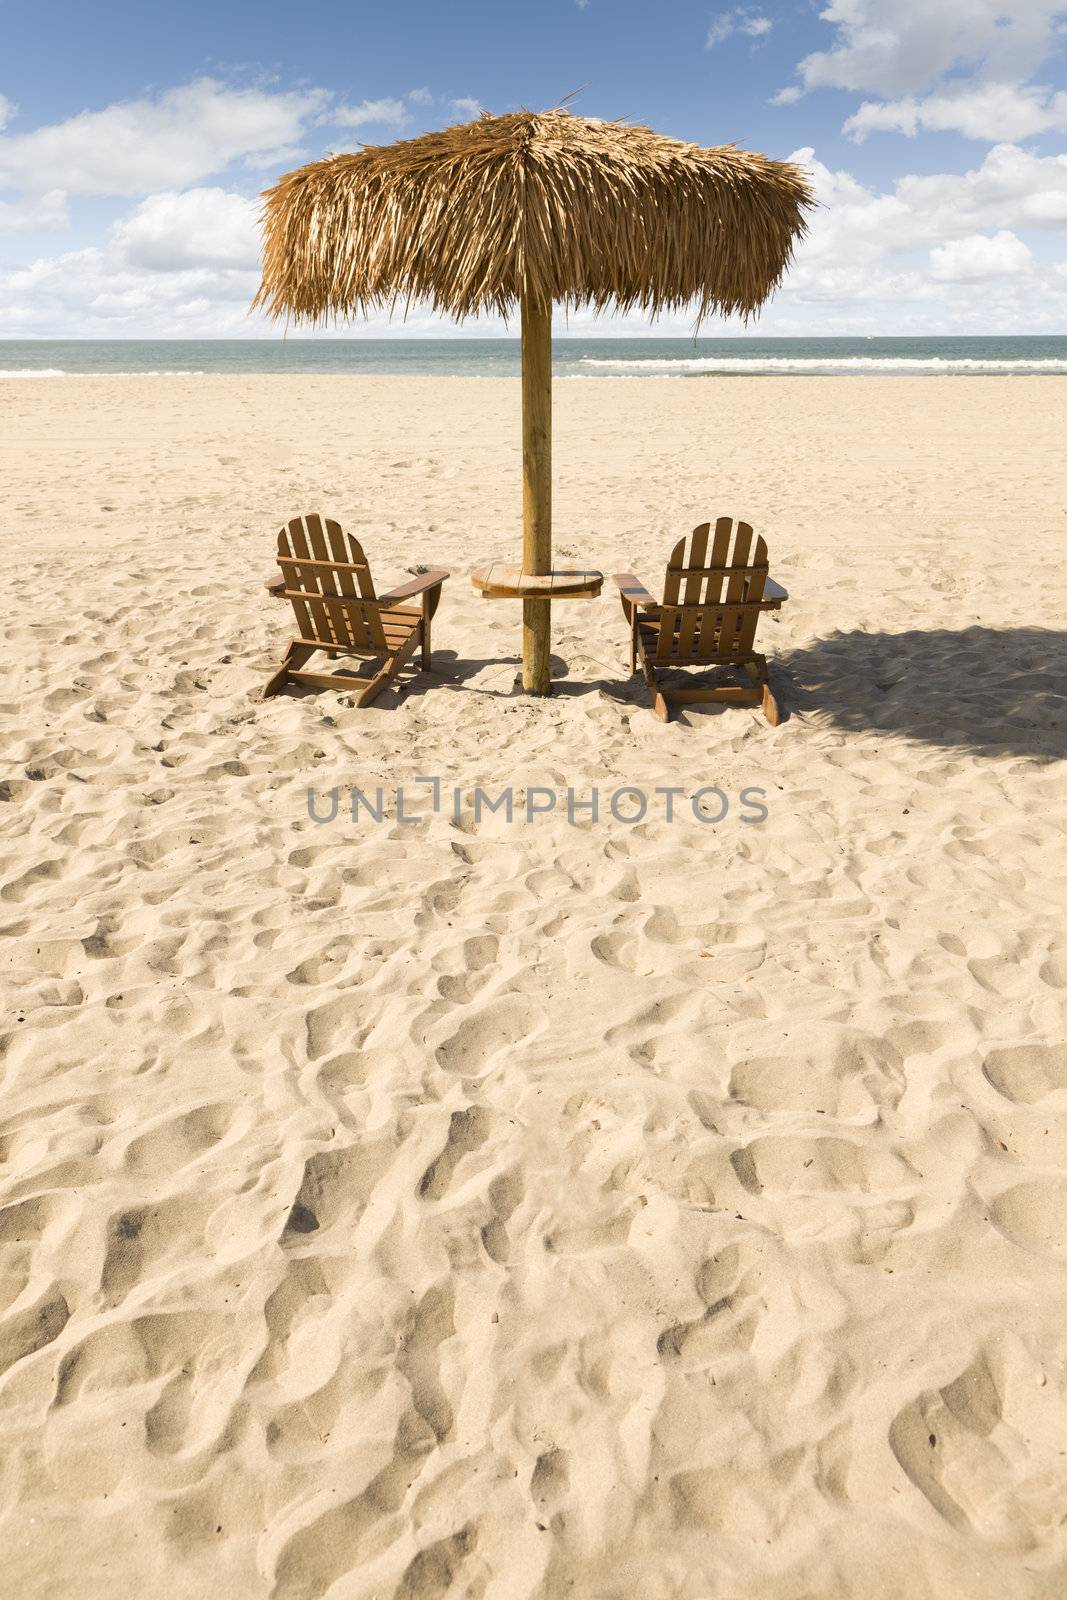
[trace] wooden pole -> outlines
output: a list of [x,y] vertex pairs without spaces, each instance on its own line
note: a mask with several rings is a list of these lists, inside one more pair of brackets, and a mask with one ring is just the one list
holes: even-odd
[[[552,382],[551,304],[538,303],[524,294],[521,305],[522,418],[523,450],[523,571],[534,576],[551,572],[551,422]],[[546,600],[523,600],[523,690],[544,696],[550,693],[550,603]]]

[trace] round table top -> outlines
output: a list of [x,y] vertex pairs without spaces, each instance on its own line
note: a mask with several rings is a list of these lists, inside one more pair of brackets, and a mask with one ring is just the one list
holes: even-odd
[[519,564],[491,561],[478,566],[471,574],[472,585],[486,598],[546,599],[595,598],[600,594],[604,574],[594,569],[556,569],[546,574],[524,574]]

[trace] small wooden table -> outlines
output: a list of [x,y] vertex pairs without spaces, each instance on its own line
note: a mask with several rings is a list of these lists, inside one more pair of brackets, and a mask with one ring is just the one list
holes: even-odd
[[471,575],[472,586],[488,599],[508,598],[551,601],[569,599],[587,599],[599,597],[604,574],[593,569],[558,569],[542,575],[525,574],[518,564],[493,561],[486,563],[473,571]]

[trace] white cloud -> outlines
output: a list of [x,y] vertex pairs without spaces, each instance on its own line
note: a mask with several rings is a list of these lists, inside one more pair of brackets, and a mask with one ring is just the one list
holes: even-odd
[[773,27],[773,21],[759,12],[742,7],[720,13],[710,24],[706,38],[706,48],[711,50],[737,33],[753,38],[759,38],[767,34]]
[[831,0],[819,16],[837,30],[830,49],[809,54],[798,65],[799,84],[780,90],[773,103],[790,104],[807,92],[823,87],[872,94],[844,123],[843,132],[859,141],[876,132],[894,132],[912,136],[922,131],[949,131],[987,142],[1015,141],[1054,131],[1067,131],[1067,93],[1030,81],[1043,62],[1059,48],[1067,17],[1067,0],[935,0]]
[[1007,228],[1056,229],[1067,219],[1067,156],[1039,157],[1012,144],[993,147],[979,166],[962,174],[907,175],[899,179],[889,191],[879,193],[866,187],[848,172],[831,170],[817,160],[810,148],[799,150],[792,157],[809,169],[821,208],[812,216],[809,236],[801,247],[801,260],[868,259],[936,246],[983,232]]
[[892,97],[913,94],[930,86],[953,70],[977,71],[1000,83],[1024,82],[1056,46],[1057,23],[1065,14],[1064,0],[936,0],[831,0],[819,16],[838,30],[831,49],[810,54],[798,66],[804,90],[831,87]]
[[1008,144],[991,150],[980,166],[966,173],[903,177],[886,190],[871,189],[846,171],[833,171],[818,161],[810,148],[797,151],[792,158],[809,168],[820,205],[767,321],[778,326],[791,309],[808,307],[809,331],[969,332],[1054,330],[1067,310],[1067,288],[1051,263],[1042,265],[1015,229],[1052,229],[1067,215],[1067,157],[1040,157]]
[[258,273],[201,267],[172,272],[151,271],[123,264],[119,249],[93,247],[38,261],[0,276],[0,330],[5,337],[33,336],[118,337],[184,337],[236,335],[249,331],[247,310],[258,280]]
[[453,98],[449,103],[453,110],[464,114],[470,119],[477,118],[481,113],[483,108],[478,100],[472,97]]
[[354,106],[338,106],[325,113],[322,120],[333,125],[350,128],[354,128],[370,124],[402,126],[409,120],[409,113],[401,100],[393,99],[365,100]]
[[196,188],[180,192],[161,192],[148,197],[112,226],[105,244],[43,258],[0,275],[0,337],[26,334],[113,337],[187,337],[249,334],[258,330],[247,312],[259,280],[258,202],[220,188]]
[[51,190],[41,195],[15,202],[0,201],[0,234],[29,233],[49,231],[66,227],[68,222],[67,199],[64,190]]
[[0,129],[1,131],[14,116],[16,111],[15,105],[4,95],[0,93]]
[[976,282],[1031,273],[1033,269],[1033,258],[1027,246],[1011,230],[1002,230],[993,236],[972,235],[933,249],[930,254],[931,277],[940,282]]
[[427,106],[433,103],[434,97],[430,90],[426,87],[419,87],[408,92],[407,98],[411,103],[422,106]]
[[259,262],[258,203],[220,188],[196,188],[181,192],[162,192],[147,198],[113,228],[111,238],[114,256],[126,267],[165,272],[205,268],[256,270]]
[[1015,141],[1051,131],[1067,132],[1067,91],[1054,92],[1043,86],[1024,86],[1001,83],[974,83],[936,93],[923,99],[908,97],[896,101],[866,102],[844,123],[843,132],[860,142],[873,131],[896,131],[913,137],[921,131],[955,131],[973,139]]
[[85,111],[65,121],[19,135],[0,135],[0,186],[17,186],[32,193],[55,190],[94,195],[137,196],[159,189],[184,187],[221,171],[236,160],[267,166],[292,157],[308,120],[321,112],[329,97],[324,91],[270,92],[260,89],[233,89],[205,77],[155,97],[114,104],[101,111]]

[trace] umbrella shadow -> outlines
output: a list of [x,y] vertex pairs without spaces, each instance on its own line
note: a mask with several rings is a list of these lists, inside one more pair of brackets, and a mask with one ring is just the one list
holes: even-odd
[[974,626],[960,630],[911,630],[900,633],[853,631],[837,633],[772,658],[771,680],[785,707],[794,713],[819,715],[845,731],[896,735],[943,748],[961,749],[983,756],[1015,755],[1050,761],[1067,757],[1067,633],[1036,627],[997,628]]

